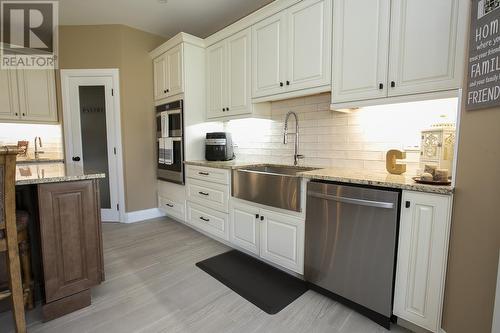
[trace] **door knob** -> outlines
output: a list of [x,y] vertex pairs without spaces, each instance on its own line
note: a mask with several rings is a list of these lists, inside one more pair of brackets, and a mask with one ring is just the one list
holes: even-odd
[[72,156],[72,160],[76,162],[78,162],[82,159],[78,156],[74,156],[73,158]]

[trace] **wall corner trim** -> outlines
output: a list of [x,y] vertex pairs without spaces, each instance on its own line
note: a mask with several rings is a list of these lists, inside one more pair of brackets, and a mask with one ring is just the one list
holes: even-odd
[[151,209],[142,210],[138,211],[128,212],[125,213],[123,218],[122,223],[132,223],[141,222],[146,220],[153,219],[166,216],[159,208],[153,208]]

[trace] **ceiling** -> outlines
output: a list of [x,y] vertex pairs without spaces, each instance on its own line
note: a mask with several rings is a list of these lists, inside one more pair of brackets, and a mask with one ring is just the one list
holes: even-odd
[[203,38],[209,36],[250,13],[273,1],[274,0],[166,0],[149,0],[59,0],[59,7],[60,25],[124,24],[145,31],[169,38],[182,31]]

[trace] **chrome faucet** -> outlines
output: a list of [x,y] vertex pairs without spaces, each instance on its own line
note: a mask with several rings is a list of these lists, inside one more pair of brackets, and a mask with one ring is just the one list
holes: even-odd
[[[289,111],[286,116],[285,121],[284,127],[283,144],[287,144],[288,142],[288,134],[294,134],[295,136],[294,153],[294,163],[295,167],[298,163],[298,160],[304,158],[304,155],[299,155],[298,153],[299,139],[299,127],[298,123],[299,123],[297,114],[293,111]],[[292,114],[295,118],[295,133],[288,133],[288,124],[289,118]]]
[[42,142],[41,137],[36,136],[34,140],[35,153],[35,159],[38,159],[40,154],[43,154],[44,152],[39,150],[39,148],[42,148]]

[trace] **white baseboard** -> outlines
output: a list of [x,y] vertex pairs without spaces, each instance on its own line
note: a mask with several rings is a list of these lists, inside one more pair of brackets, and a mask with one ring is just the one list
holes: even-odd
[[159,208],[151,208],[153,209],[148,209],[139,211],[129,212],[125,213],[123,219],[122,223],[133,223],[151,219],[153,219],[166,216]]

